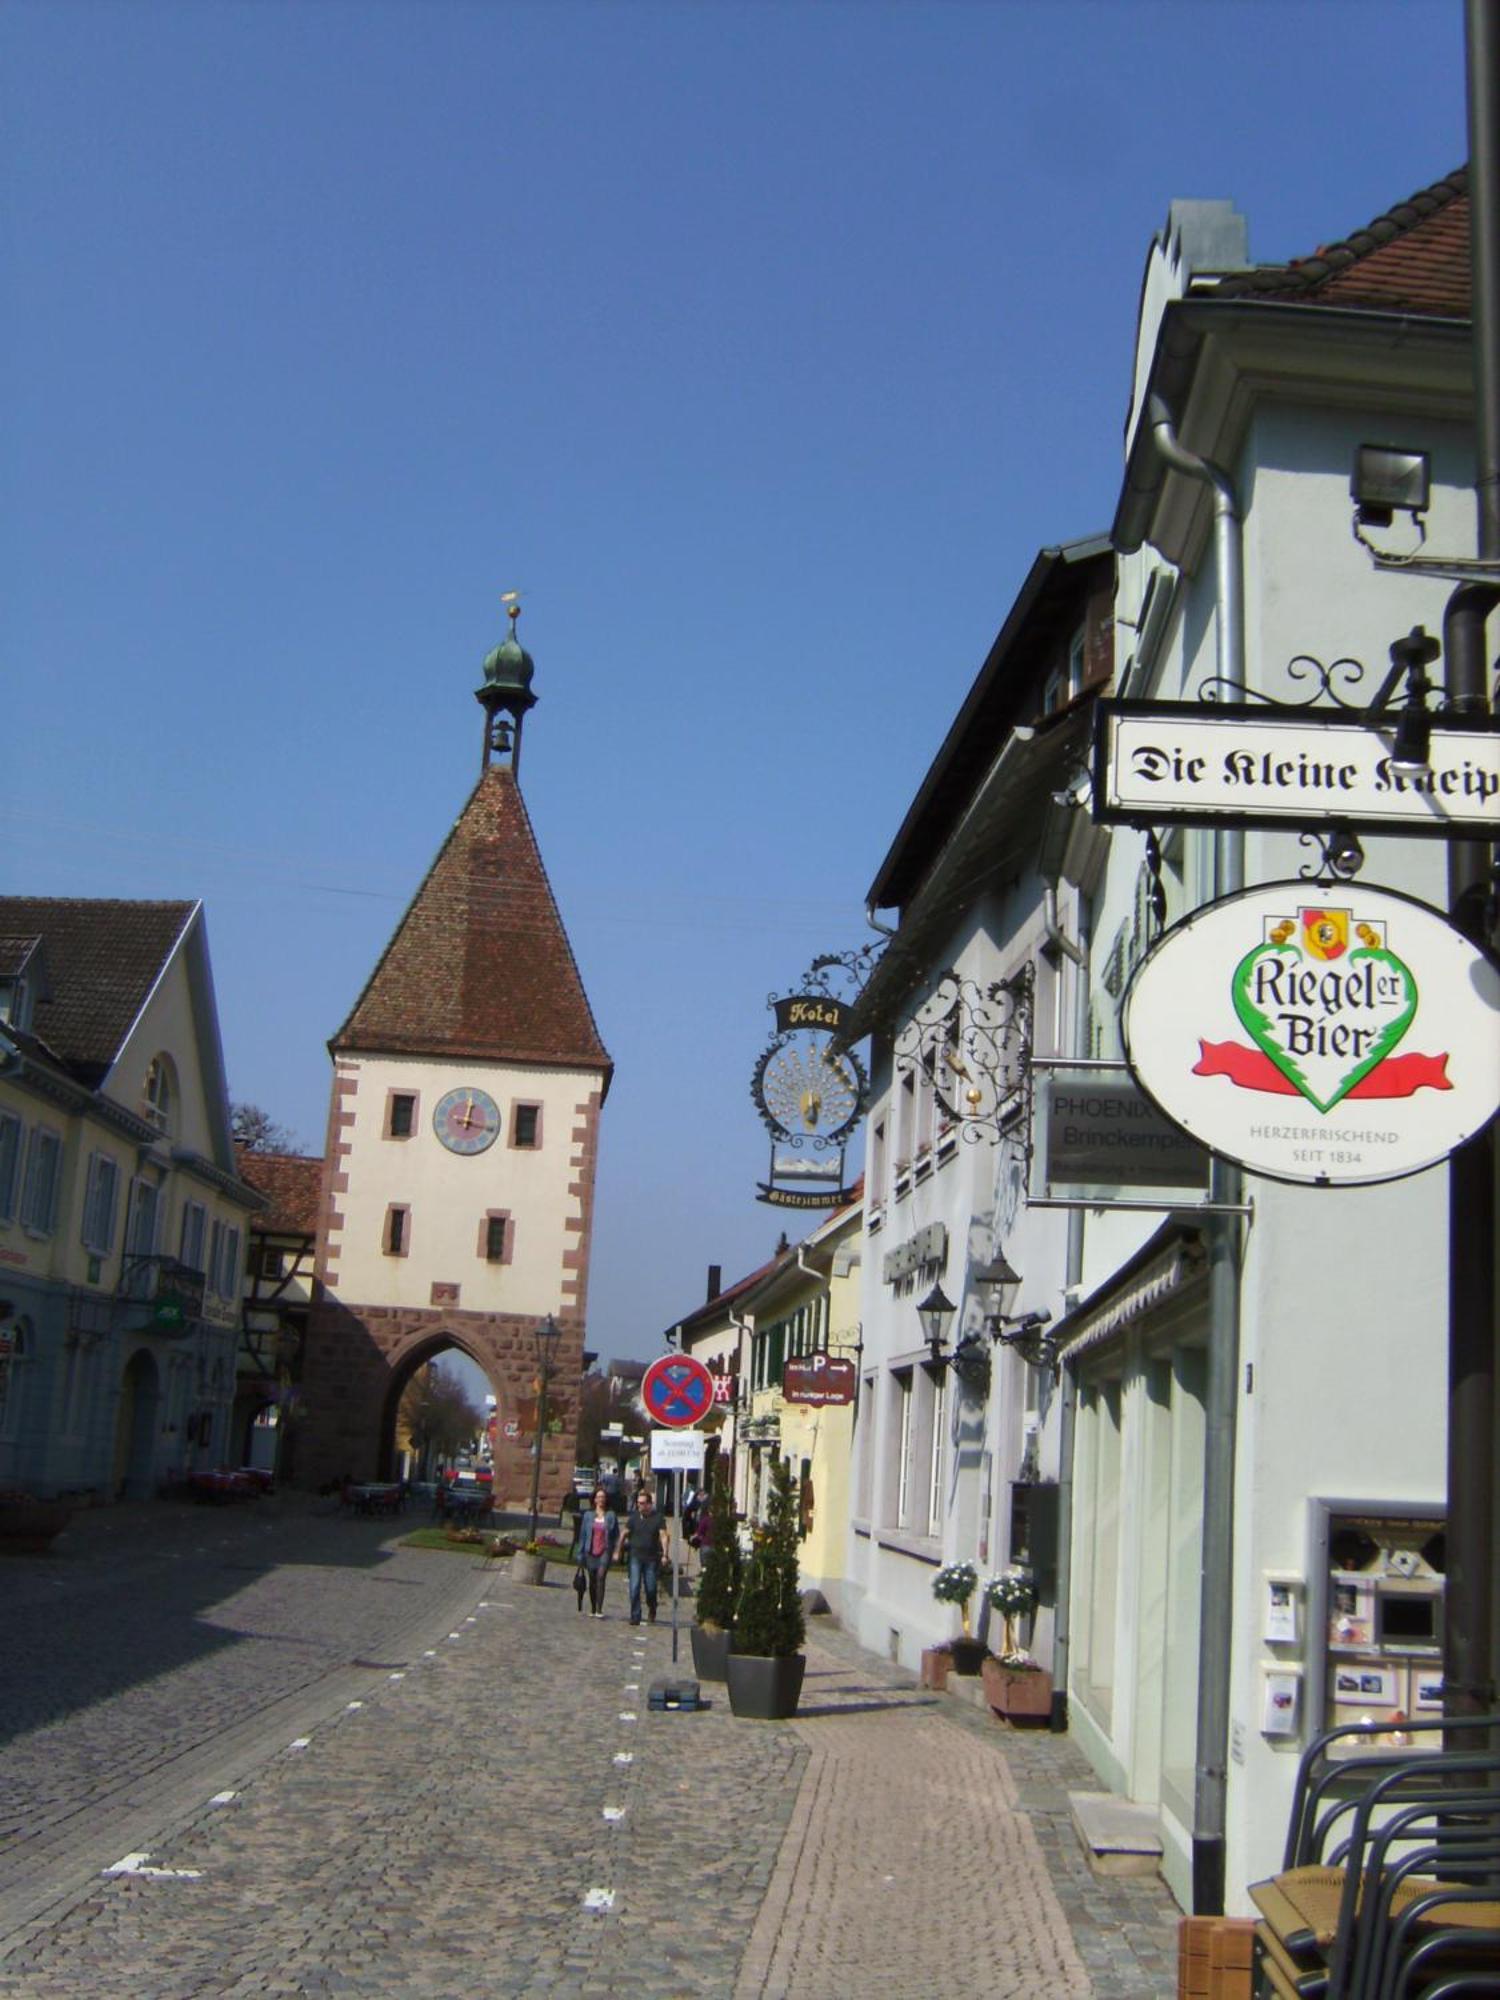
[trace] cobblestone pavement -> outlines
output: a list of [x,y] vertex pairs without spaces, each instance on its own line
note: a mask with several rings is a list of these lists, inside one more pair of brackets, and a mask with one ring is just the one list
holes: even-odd
[[[1095,1881],[1066,1822],[1065,1787],[1089,1781],[1064,1740],[1020,1735],[916,1687],[816,1620],[801,1720],[784,1727],[735,1721],[717,1688],[706,1713],[650,1713],[649,1682],[671,1669],[668,1625],[630,1629],[616,1578],[603,1622],[579,1616],[568,1588],[526,1588],[469,1558],[395,1549],[399,1524],[210,1516],[120,1551],[106,1589],[88,1565],[49,1579],[63,1559],[27,1567],[18,1596],[28,1645],[75,1641],[92,1616],[123,1620],[122,1651],[100,1630],[75,1686],[63,1670],[0,1758],[0,1787],[12,1840],[0,1865],[0,1995],[35,2000],[185,2000],[193,1996],[350,1996],[350,2000],[573,2000],[625,1991],[642,2000],[816,2000],[853,1991],[918,2000],[979,1984],[994,1994],[1156,2000],[1175,1991],[1174,1910],[1159,1884]],[[194,1651],[170,1611],[174,1587],[209,1639]],[[158,1674],[145,1679],[151,1624],[163,1633]],[[254,1551],[258,1573],[247,1585],[224,1567]],[[244,1713],[257,1667],[269,1676],[256,1714]],[[28,1683],[7,1644],[5,1674]]]

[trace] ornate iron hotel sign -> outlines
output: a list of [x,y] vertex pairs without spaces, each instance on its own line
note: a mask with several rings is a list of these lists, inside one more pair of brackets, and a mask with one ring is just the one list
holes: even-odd
[[1431,908],[1393,892],[1346,885],[1327,891],[1305,881],[1280,881],[1210,903],[1168,931],[1142,962],[1126,992],[1121,1022],[1130,1070],[1166,1116],[1212,1150],[1270,1178],[1307,1185],[1359,1185],[1397,1179],[1437,1163],[1487,1123],[1500,1105],[1500,970],[1461,933]]
[[1302,707],[1288,713],[1243,705],[1103,700],[1096,707],[1093,780],[1094,816],[1104,822],[1260,827],[1279,823],[1297,827],[1329,823],[1445,838],[1500,839],[1500,728],[1488,718],[1433,721],[1429,769],[1398,773],[1391,760],[1396,716],[1370,724],[1338,710]]
[[804,991],[770,999],[776,1031],[757,1063],[751,1083],[751,1095],[772,1142],[767,1182],[758,1184],[757,1198],[772,1205],[801,1209],[841,1208],[855,1198],[853,1189],[843,1185],[847,1144],[863,1113],[867,1094],[866,1074],[854,1053],[833,1047],[833,1038],[845,1021],[849,1005],[826,988],[831,969],[852,970],[847,959],[831,956],[813,961]]

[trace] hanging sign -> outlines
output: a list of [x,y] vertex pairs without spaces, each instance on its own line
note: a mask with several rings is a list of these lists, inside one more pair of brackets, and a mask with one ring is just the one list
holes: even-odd
[[784,1362],[782,1392],[784,1403],[815,1407],[852,1405],[855,1397],[857,1373],[854,1361],[817,1352],[810,1356],[790,1358]]
[[1256,827],[1338,825],[1446,838],[1500,838],[1500,725],[1488,717],[1432,722],[1428,769],[1402,773],[1393,768],[1394,715],[1373,724],[1324,709],[1280,714],[1241,704],[1104,701],[1096,705],[1093,788],[1095,819],[1105,822]]
[[1167,1116],[1212,1150],[1270,1178],[1313,1185],[1360,1185],[1396,1179],[1437,1163],[1490,1120],[1500,1102],[1500,971],[1438,912],[1389,890],[1342,886],[1330,892],[1304,881],[1282,880],[1211,903],[1168,931],[1141,963],[1124,998],[1122,1025],[1130,1071]]
[[1209,1155],[1158,1110],[1122,1067],[1114,1074],[1094,1068],[1056,1068],[1041,1074],[1037,1089],[1038,1152],[1049,1193],[1064,1185],[1108,1189],[1149,1187],[1203,1191],[1208,1183]]

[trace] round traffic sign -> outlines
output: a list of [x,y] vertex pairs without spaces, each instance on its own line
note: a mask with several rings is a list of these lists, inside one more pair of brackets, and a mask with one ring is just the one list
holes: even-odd
[[673,1353],[657,1358],[647,1369],[642,1382],[642,1400],[652,1421],[669,1428],[680,1429],[696,1425],[712,1410],[714,1397],[714,1378],[703,1364],[692,1356]]

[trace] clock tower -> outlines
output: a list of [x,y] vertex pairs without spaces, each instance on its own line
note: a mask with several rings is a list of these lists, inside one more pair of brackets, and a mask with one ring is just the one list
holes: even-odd
[[533,704],[533,662],[516,640],[513,604],[509,637],[487,657],[477,698],[485,712],[479,780],[330,1048],[334,1066],[313,1305],[304,1373],[305,1414],[296,1460],[304,1483],[387,1477],[392,1472],[397,1404],[423,1363],[456,1346],[481,1366],[496,1397],[494,1484],[496,1505],[526,1506],[535,1467],[539,1367],[547,1374],[540,1505],[555,1512],[571,1480],[582,1363],[599,1120],[612,1073],[538,849],[518,781],[521,723]]

